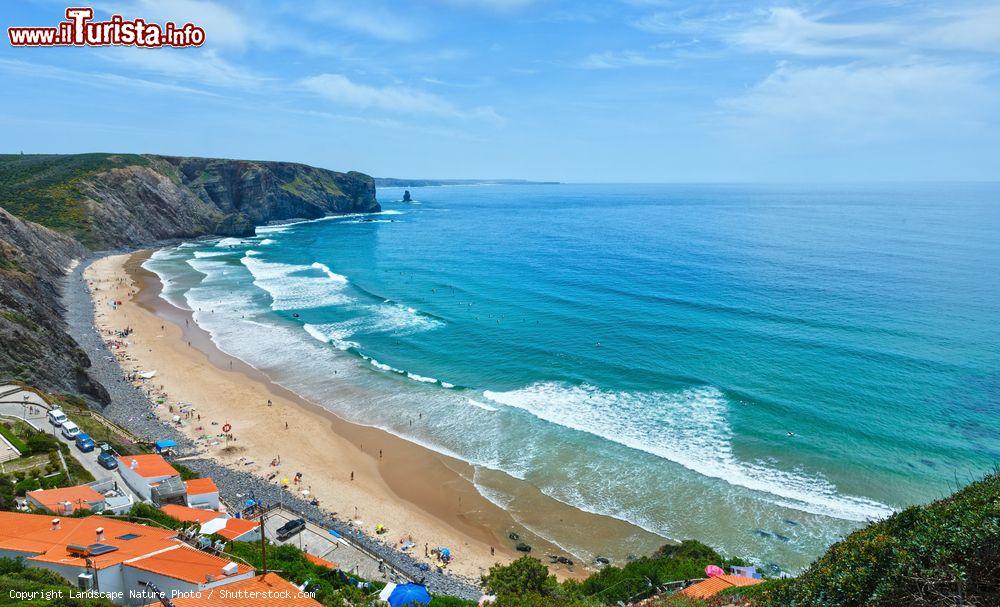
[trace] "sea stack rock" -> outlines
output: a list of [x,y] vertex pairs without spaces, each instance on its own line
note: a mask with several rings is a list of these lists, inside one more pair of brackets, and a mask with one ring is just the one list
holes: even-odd
[[404,193],[403,198],[403,202],[411,202],[411,196],[409,190],[405,190]]

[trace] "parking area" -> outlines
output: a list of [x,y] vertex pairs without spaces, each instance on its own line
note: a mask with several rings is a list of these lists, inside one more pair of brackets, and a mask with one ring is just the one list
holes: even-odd
[[17,386],[0,386],[0,415],[20,418],[35,428],[52,435],[69,447],[69,454],[97,480],[111,479],[117,481],[118,487],[124,491],[136,502],[142,501],[122,480],[116,470],[107,470],[98,463],[99,449],[84,453],[76,447],[75,441],[62,435],[59,428],[51,424],[47,418],[49,405],[34,392],[17,390],[12,390]]
[[295,513],[281,508],[269,510],[264,525],[266,537],[275,544],[290,544],[308,553],[319,557],[338,565],[341,570],[372,580],[389,581],[400,583],[410,581],[389,568],[384,566],[380,567],[380,561],[344,540],[338,539],[327,530],[308,521],[302,531],[285,540],[277,540],[277,529],[289,521],[299,518]]

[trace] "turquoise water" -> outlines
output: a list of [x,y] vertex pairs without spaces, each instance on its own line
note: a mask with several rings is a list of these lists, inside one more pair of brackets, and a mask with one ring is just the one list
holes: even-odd
[[[1000,452],[1000,185],[781,186],[587,185],[442,187],[413,189],[414,204],[401,204],[402,189],[379,189],[384,213],[258,229],[257,238],[202,241],[159,252],[146,265],[165,281],[164,298],[190,309],[222,349],[240,357],[290,388],[353,421],[373,425],[473,463],[480,470],[501,470],[572,506],[620,518],[669,538],[697,537],[726,551],[789,568],[800,567],[854,527],[909,504],[927,501],[992,468]],[[336,399],[344,383],[363,388],[366,398]],[[503,489],[483,482],[481,493],[504,505]],[[557,528],[534,530],[559,542]]]

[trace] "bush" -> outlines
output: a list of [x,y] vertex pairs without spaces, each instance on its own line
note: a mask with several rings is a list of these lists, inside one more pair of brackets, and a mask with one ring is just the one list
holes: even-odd
[[791,580],[771,581],[745,593],[755,605],[774,607],[851,607],[858,605],[881,607],[921,607],[961,605],[974,606],[1000,605],[1000,475],[992,474],[945,499],[923,506],[914,506],[855,532],[833,546],[800,576]]
[[30,454],[53,453],[60,448],[61,443],[56,437],[42,432],[35,432],[29,436],[25,442],[27,451],[26,449],[25,455]]

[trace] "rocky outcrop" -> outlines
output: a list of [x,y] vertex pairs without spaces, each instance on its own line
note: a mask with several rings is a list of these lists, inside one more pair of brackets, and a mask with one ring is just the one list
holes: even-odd
[[86,395],[96,402],[107,403],[107,393],[87,373],[91,361],[66,333],[59,301],[60,284],[68,266],[92,250],[144,247],[167,240],[208,235],[243,236],[252,234],[256,225],[291,219],[313,219],[332,214],[378,212],[373,178],[357,172],[341,173],[293,163],[141,155],[87,154],[69,155],[0,156],[0,208],[0,237],[0,380],[17,379],[50,391]]
[[14,379],[56,391],[82,393],[102,403],[107,401],[107,395],[102,386],[91,380],[86,371],[91,362],[65,332],[59,301],[60,280],[72,263],[86,253],[85,248],[71,238],[35,224],[23,221],[0,208],[0,361],[1,379]]
[[184,238],[212,234],[231,236],[252,235],[255,226],[287,219],[314,219],[331,214],[379,211],[373,179],[361,173],[340,173],[294,163],[245,161],[147,155],[148,164],[116,168],[86,177],[77,185],[86,206],[92,246],[103,248],[127,245],[135,246],[168,238]]

